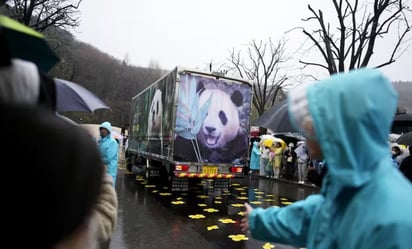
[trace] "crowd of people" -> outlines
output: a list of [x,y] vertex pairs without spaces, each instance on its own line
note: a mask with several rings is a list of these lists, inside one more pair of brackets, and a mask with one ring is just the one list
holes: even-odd
[[[250,154],[250,169],[249,174],[262,176],[267,178],[280,179],[286,180],[288,182],[296,182],[299,184],[303,184],[307,183],[319,186],[319,177],[321,177],[326,169],[324,160],[318,160],[310,158],[310,153],[307,146],[306,141],[297,141],[295,149],[295,143],[289,143],[287,147],[283,148],[281,142],[273,142],[269,147],[265,141],[266,140],[252,141],[252,148]],[[403,146],[396,144],[391,144],[392,154],[392,159],[394,164],[407,178],[412,180],[412,166],[410,160],[412,154],[410,145],[408,149],[402,149]]]

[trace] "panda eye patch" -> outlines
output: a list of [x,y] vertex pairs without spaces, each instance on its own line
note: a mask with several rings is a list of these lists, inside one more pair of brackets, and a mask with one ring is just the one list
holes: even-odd
[[225,125],[226,125],[228,120],[226,115],[225,112],[221,111],[219,111],[219,118],[224,126]]

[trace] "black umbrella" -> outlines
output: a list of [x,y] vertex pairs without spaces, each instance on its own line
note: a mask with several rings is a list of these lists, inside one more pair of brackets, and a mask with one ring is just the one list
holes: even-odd
[[412,132],[408,132],[404,134],[399,137],[396,141],[399,145],[400,144],[412,146]]
[[54,80],[56,85],[56,100],[57,104],[56,111],[59,112],[66,112],[70,111],[81,112],[93,112],[98,109],[110,109],[110,107],[101,99],[92,92],[84,87],[76,83],[60,79],[55,78]]
[[253,125],[263,127],[271,130],[275,132],[294,132],[298,133],[299,132],[291,123],[289,117],[287,99],[273,105],[270,109],[266,111],[255,121]]

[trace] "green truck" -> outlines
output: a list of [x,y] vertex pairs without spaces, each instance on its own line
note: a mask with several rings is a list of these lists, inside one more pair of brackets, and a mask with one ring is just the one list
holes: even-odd
[[249,148],[250,115],[252,99],[252,85],[246,80],[227,77],[217,74],[181,67],[176,67],[132,98],[131,119],[129,130],[128,145],[125,153],[128,169],[136,173],[143,173],[147,179],[159,178],[169,183],[172,191],[187,191],[191,183],[196,183],[203,179],[213,179],[214,188],[227,188],[232,177],[244,177],[243,167],[248,164]]

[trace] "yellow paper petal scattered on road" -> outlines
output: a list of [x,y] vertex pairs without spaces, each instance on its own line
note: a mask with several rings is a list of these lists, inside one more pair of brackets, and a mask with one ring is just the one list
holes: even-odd
[[211,225],[213,226],[208,226],[207,229],[208,231],[220,229],[219,228],[217,225]]
[[164,196],[170,196],[173,194],[169,193],[166,192],[166,194],[164,191],[163,193],[159,193],[159,195]]
[[245,212],[241,211],[237,213],[238,215],[243,216],[245,215]]
[[275,248],[275,245],[271,244],[267,242],[268,243],[265,243],[262,247],[265,249],[270,249]]
[[255,205],[259,205],[263,203],[259,201],[251,201],[250,203]]
[[261,191],[258,191],[254,193],[260,195],[263,194],[265,193]]
[[240,186],[240,184],[238,183],[233,183],[232,186]]
[[220,196],[216,196],[215,199],[221,200],[223,198]]
[[145,185],[146,188],[155,188],[157,186],[153,185]]
[[237,199],[242,200],[247,200],[248,198],[249,197],[239,196],[241,197],[237,197]]
[[229,235],[228,238],[232,239],[232,240],[237,242],[245,240],[246,240],[250,239],[243,234],[237,234],[235,235]]
[[264,201],[269,202],[276,201],[273,199],[264,199]]
[[232,223],[236,223],[234,220],[230,219],[219,219],[220,222],[226,224]]
[[280,198],[280,200],[285,201],[289,200],[286,198]]
[[244,204],[236,203],[232,204],[231,205],[231,206],[236,207],[244,207]]
[[212,208],[206,208],[208,209],[203,209],[203,211],[211,213],[215,212],[219,212],[219,210]]
[[176,200],[182,200],[184,198],[180,197],[177,197]]
[[152,193],[157,193],[159,191],[157,190],[153,190]]
[[272,197],[276,195],[266,194],[266,197]]
[[240,192],[241,195],[247,195],[247,192]]
[[218,200],[214,201],[215,204],[222,204],[222,201],[216,201]]
[[208,205],[206,204],[201,203],[197,205],[200,207],[206,207]]
[[199,195],[196,197],[203,199],[205,199],[209,197],[210,196],[204,195]]
[[172,201],[171,204],[176,205],[181,205],[186,203],[183,201]]
[[243,191],[245,189],[241,188],[235,188],[235,190],[239,191]]
[[280,203],[284,205],[289,205],[293,203],[293,202],[288,201],[284,201]]
[[188,217],[192,219],[202,219],[207,217],[202,214],[196,214],[194,215],[189,215]]

